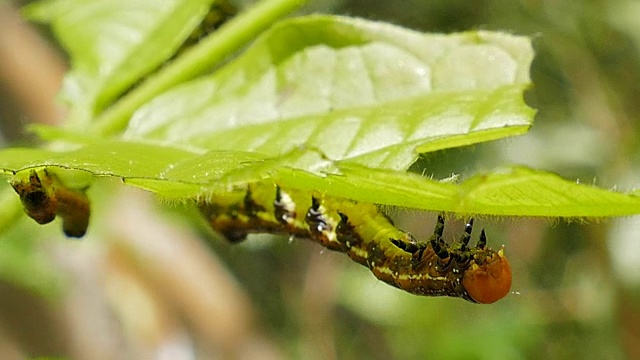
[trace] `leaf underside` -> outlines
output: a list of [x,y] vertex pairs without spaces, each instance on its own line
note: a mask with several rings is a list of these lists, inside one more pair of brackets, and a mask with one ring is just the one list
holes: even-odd
[[[473,214],[533,216],[596,217],[630,215],[640,211],[640,197],[612,192],[591,186],[578,184],[563,179],[556,175],[521,167],[507,168],[472,177],[459,184],[447,183],[425,178],[414,174],[384,169],[370,169],[357,164],[338,164],[327,160],[315,151],[295,151],[285,156],[266,158],[253,153],[243,153],[232,151],[214,151],[199,153],[153,145],[124,142],[109,142],[87,146],[79,150],[66,152],[26,149],[4,150],[3,155],[2,167],[6,172],[10,168],[20,171],[46,166],[50,168],[81,170],[100,176],[120,177],[128,184],[149,190],[169,199],[179,200],[192,199],[207,199],[233,190],[244,191],[248,183],[266,183],[360,201],[428,210]],[[320,169],[316,166],[321,163],[325,165]],[[18,168],[16,164],[25,164]]]

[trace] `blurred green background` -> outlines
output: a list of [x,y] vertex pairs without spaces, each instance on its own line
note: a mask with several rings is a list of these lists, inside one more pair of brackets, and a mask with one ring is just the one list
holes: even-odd
[[[378,282],[365,268],[312,242],[259,235],[233,247],[215,235],[189,208],[162,203],[141,192],[124,188],[116,181],[102,180],[89,191],[95,208],[89,235],[80,242],[63,238],[58,223],[41,226],[7,207],[0,218],[12,220],[0,226],[0,359],[48,356],[89,359],[137,358],[178,359],[210,358],[398,359],[601,359],[640,358],[640,218],[565,221],[550,219],[478,218],[475,226],[486,228],[492,246],[505,245],[514,271],[513,294],[492,305],[473,305],[457,299],[416,297]],[[317,0],[305,10],[355,16],[392,23],[427,32],[450,32],[478,29],[499,30],[533,37],[536,54],[532,69],[533,88],[527,93],[527,103],[539,110],[533,129],[526,136],[425,155],[412,170],[441,179],[458,173],[462,178],[503,165],[518,163],[555,172],[568,179],[629,192],[640,185],[639,133],[640,121],[640,2],[623,0],[563,1],[525,1]],[[64,56],[45,29],[18,21],[19,2],[0,2],[0,145],[28,143],[23,126],[31,122],[56,123],[64,112],[52,101],[66,66]],[[436,215],[390,208],[397,225],[423,239],[431,234]],[[462,220],[447,223],[448,240],[463,229]],[[8,185],[0,195],[18,200]]]

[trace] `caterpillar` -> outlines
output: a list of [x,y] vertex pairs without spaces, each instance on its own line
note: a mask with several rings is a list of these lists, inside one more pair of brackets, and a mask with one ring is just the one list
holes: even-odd
[[28,178],[16,177],[11,181],[11,185],[19,196],[27,215],[40,224],[48,224],[58,216],[62,219],[64,233],[69,237],[79,238],[84,236],[88,227],[90,216],[90,203],[84,191],[67,188],[55,175],[44,170],[40,174],[35,170],[30,170]]
[[[511,285],[511,268],[502,248],[497,251],[487,248],[486,232],[482,228],[476,246],[469,247],[473,226],[473,219],[469,220],[460,239],[451,245],[442,239],[445,223],[444,215],[439,214],[432,237],[426,242],[419,242],[409,233],[396,228],[391,219],[373,204],[298,192],[288,192],[275,185],[271,187],[255,184],[248,187],[246,192],[233,192],[217,197],[215,201],[198,201],[197,206],[213,228],[232,242],[241,242],[250,233],[288,234],[296,237],[313,239],[330,250],[343,252],[356,262],[368,267],[376,277],[386,283],[416,295],[458,297],[475,303],[488,304],[499,300],[509,293]],[[82,237],[86,233],[90,216],[90,203],[84,191],[67,188],[53,173],[31,170],[27,178],[15,176],[11,183],[20,198],[26,213],[40,224],[50,223],[58,216],[62,219],[64,233],[70,237]]]
[[239,193],[234,196],[222,196],[215,202],[199,201],[198,207],[213,229],[235,243],[243,240],[250,233],[288,234],[292,236],[311,239],[329,249],[345,253],[356,262],[365,266],[379,279],[388,284],[416,295],[458,297],[474,303],[488,304],[503,298],[509,293],[511,285],[511,268],[502,248],[495,252],[487,247],[486,231],[481,231],[477,245],[470,247],[469,243],[473,227],[473,218],[467,223],[463,234],[457,242],[448,245],[442,238],[445,222],[444,216],[439,214],[433,235],[428,242],[419,242],[410,234],[396,228],[390,218],[380,211],[377,205],[302,193],[287,192],[274,184],[274,187],[250,186],[244,194]]

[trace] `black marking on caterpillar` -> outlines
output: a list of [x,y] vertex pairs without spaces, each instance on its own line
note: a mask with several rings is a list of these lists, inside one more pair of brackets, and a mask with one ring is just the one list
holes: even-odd
[[466,224],[464,232],[458,241],[448,245],[442,238],[445,222],[444,216],[439,214],[433,235],[428,242],[419,242],[410,234],[396,228],[385,214],[381,213],[375,205],[347,200],[308,195],[304,193],[286,192],[278,187],[266,187],[255,184],[240,198],[219,204],[200,202],[198,206],[213,228],[234,242],[244,239],[248,233],[263,233],[286,234],[312,239],[330,249],[346,253],[353,260],[369,268],[376,277],[391,285],[417,295],[459,297],[472,302],[483,303],[492,303],[507,295],[511,285],[511,269],[502,249],[496,251],[486,248],[486,233],[482,230],[476,246],[469,247],[473,224],[473,218]]
[[287,193],[283,193],[278,185],[276,188],[276,194],[274,204],[275,209],[274,211],[276,220],[284,224],[288,224],[296,218],[295,205]]
[[251,189],[250,187],[249,187],[244,198],[244,207],[250,216],[255,216],[258,214],[257,213],[266,211],[265,208],[260,205],[254,201],[252,196]]
[[45,224],[54,220],[56,216],[60,216],[64,233],[69,237],[79,238],[84,236],[88,227],[90,216],[90,203],[84,191],[69,189],[60,182],[55,175],[49,173],[45,170],[38,174],[37,170],[31,170],[27,179],[15,177],[12,181],[12,186],[20,198],[26,213],[39,224]]

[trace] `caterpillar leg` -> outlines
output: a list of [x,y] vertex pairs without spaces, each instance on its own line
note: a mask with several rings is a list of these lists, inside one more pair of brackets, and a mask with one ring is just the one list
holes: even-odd
[[445,259],[449,257],[449,253],[447,249],[447,246],[442,237],[444,230],[445,221],[442,213],[438,215],[437,222],[435,227],[434,232],[430,240],[431,245],[433,249],[437,256],[441,259]]
[[477,249],[484,249],[486,246],[487,241],[486,234],[484,229],[482,229],[481,232],[478,242],[476,246]]
[[278,222],[285,224],[290,224],[295,221],[296,215],[295,204],[289,195],[281,190],[280,186],[276,186],[276,193],[274,203],[274,214]]
[[321,204],[319,199],[313,196],[311,198],[312,202],[311,206],[308,210],[305,219],[306,222],[309,226],[311,232],[315,234],[321,234],[327,230],[331,230],[325,219],[325,215],[321,209]]
[[472,218],[471,217],[465,226],[465,229],[463,234],[459,240],[462,245],[461,250],[466,250],[471,237],[471,233],[472,233],[474,219]]

